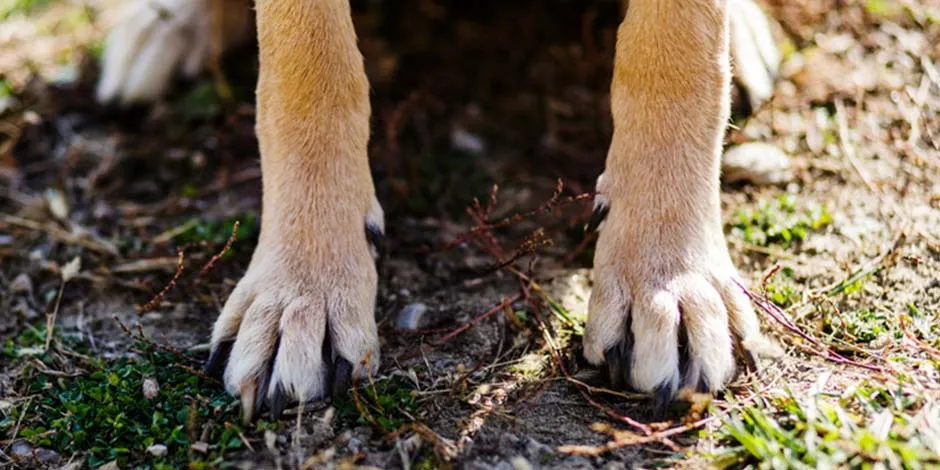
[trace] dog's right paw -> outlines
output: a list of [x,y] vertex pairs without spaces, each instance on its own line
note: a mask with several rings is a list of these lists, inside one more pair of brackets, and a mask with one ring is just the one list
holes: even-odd
[[187,77],[193,77],[203,70],[210,56],[213,38],[214,14],[218,18],[221,36],[217,39],[223,48],[244,41],[250,32],[250,11],[230,6],[222,11],[214,12],[212,6],[221,2],[211,0],[136,0],[123,19],[112,29],[107,37],[100,78],[97,89],[97,99],[101,102],[116,101],[123,105],[155,101],[166,92],[175,74],[180,73]]

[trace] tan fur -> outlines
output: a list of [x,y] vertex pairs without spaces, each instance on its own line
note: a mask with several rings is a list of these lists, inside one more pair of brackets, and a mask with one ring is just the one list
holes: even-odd
[[369,111],[368,87],[346,0],[295,1],[259,1],[257,5],[260,69],[257,96],[257,132],[261,149],[263,176],[263,222],[259,242],[248,269],[216,323],[212,345],[237,337],[224,378],[229,391],[237,395],[254,387],[270,361],[277,335],[281,338],[268,395],[280,381],[291,397],[317,398],[326,392],[325,374],[335,358],[321,358],[321,346],[328,334],[335,353],[356,365],[369,356],[369,371],[378,365],[378,337],[373,315],[377,276],[365,233],[366,223],[382,227],[381,209],[376,201],[367,159]]
[[[756,316],[733,281],[737,276],[726,249],[720,221],[719,166],[722,137],[728,117],[730,75],[726,0],[633,0],[619,32],[612,95],[614,133],[603,177],[597,190],[606,197],[610,212],[599,238],[595,258],[596,289],[592,298],[585,340],[586,357],[593,363],[602,363],[605,351],[623,338],[623,326],[630,327],[635,338],[630,380],[635,388],[649,392],[663,385],[674,391],[680,383],[677,352],[679,322],[686,324],[692,357],[688,375],[703,376],[705,385],[713,392],[723,387],[734,371],[728,316],[749,335],[755,335]],[[625,325],[628,312],[632,313],[632,325]]]
[[[730,80],[728,4],[750,0],[632,0],[618,34],[615,70],[611,91],[614,132],[604,173],[598,180],[596,206],[610,209],[597,243],[593,291],[585,339],[585,356],[595,365],[605,361],[605,352],[631,332],[634,338],[629,383],[639,390],[665,389],[673,394],[681,384],[701,382],[711,391],[722,389],[733,373],[732,334],[752,349],[761,343],[757,320],[748,300],[739,289],[722,231],[719,207],[719,163],[722,137],[728,117]],[[242,396],[246,410],[282,385],[291,397],[310,400],[327,392],[326,374],[335,358],[321,358],[321,345],[329,338],[335,355],[356,364],[368,357],[370,370],[378,365],[378,340],[373,313],[377,278],[363,226],[382,227],[382,211],[375,197],[367,159],[369,112],[368,86],[347,0],[258,0],[256,5],[260,56],[257,111],[257,130],[262,158],[264,219],[260,239],[248,270],[232,293],[213,329],[212,348],[235,339],[224,377],[229,392]],[[679,376],[679,334],[682,324],[687,332],[690,362],[684,378]],[[120,85],[125,58],[116,53],[106,77]],[[132,102],[136,95],[111,83],[104,94]],[[267,390],[257,390],[266,373],[273,376]],[[231,6],[239,1],[213,0],[211,4]]]

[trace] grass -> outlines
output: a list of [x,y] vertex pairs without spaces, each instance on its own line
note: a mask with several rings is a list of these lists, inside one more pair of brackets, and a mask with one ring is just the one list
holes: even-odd
[[940,463],[940,424],[935,403],[932,407],[909,387],[872,382],[863,382],[850,387],[838,396],[820,394],[804,399],[798,399],[792,394],[769,398],[764,404],[749,406],[725,415],[719,436],[732,446],[714,457],[721,468],[749,466],[762,469],[864,468],[936,468]]
[[0,20],[6,20],[12,16],[17,15],[27,15],[50,4],[52,0],[0,0]]
[[[922,385],[936,383],[940,332],[937,309],[935,229],[932,197],[936,172],[910,153],[910,148],[935,149],[936,107],[934,80],[920,69],[923,59],[935,63],[936,28],[913,16],[936,22],[937,9],[917,1],[865,0],[841,3],[829,14],[799,23],[811,38],[783,44],[782,55],[795,61],[808,57],[807,46],[826,53],[813,69],[832,64],[863,71],[867,61],[904,75],[904,90],[881,85],[850,95],[801,70],[777,99],[750,118],[767,130],[760,136],[808,165],[797,181],[803,196],[775,195],[735,212],[727,224],[732,237],[760,247],[738,264],[743,274],[760,272],[770,256],[786,252],[787,266],[766,282],[766,294],[808,334],[851,360],[899,371],[887,380],[875,378],[859,383],[855,366],[831,364],[791,341],[792,354],[768,370],[782,373],[793,393],[774,387],[759,394],[757,403],[714,400],[722,421],[715,459],[723,466],[737,468],[939,468],[937,394]],[[108,274],[110,267],[174,254],[162,243],[148,243],[147,234],[161,233],[167,245],[217,252],[234,230],[229,202],[242,188],[223,188],[224,198],[206,197],[199,183],[215,175],[216,163],[257,156],[251,139],[228,139],[246,131],[254,78],[244,81],[233,103],[220,100],[212,83],[203,77],[170,96],[169,118],[155,117],[139,129],[99,118],[98,108],[61,107],[24,133],[12,164],[23,166],[24,183],[14,190],[39,194],[44,186],[58,186],[76,202],[75,222],[116,242],[123,251],[118,259],[95,255],[67,240],[47,240],[23,229],[0,233],[0,302],[25,302],[40,317],[55,301],[60,279],[45,267],[81,255],[86,275],[65,298],[58,316],[64,327],[78,318],[90,318],[94,329],[107,321],[112,303],[166,282],[166,273]],[[57,332],[51,351],[44,351],[45,331],[24,326],[34,316],[21,316],[9,330],[19,335],[2,345],[4,398],[0,399],[0,451],[15,437],[95,466],[115,460],[123,468],[217,467],[270,457],[246,452],[246,442],[263,449],[270,431],[276,436],[281,458],[292,452],[293,420],[261,423],[242,431],[237,425],[237,404],[217,386],[177,366],[177,357],[129,340],[117,341],[132,352],[103,360],[85,343]],[[443,351],[409,362],[402,353],[441,336],[384,336],[382,378],[363,382],[355,397],[337,402],[336,436],[355,435],[370,463],[390,454],[391,440],[418,433],[424,444],[409,456],[413,468],[439,468],[432,436],[466,436],[465,442],[485,443],[489,431],[561,436],[545,442],[555,445],[610,414],[572,412],[543,421],[536,413],[517,413],[559,381],[557,366],[576,354],[584,319],[563,297],[538,292],[526,306],[513,305],[502,331],[509,333],[493,358],[482,352],[475,334],[458,338]],[[582,71],[571,81],[537,81],[553,73],[534,73],[517,100],[487,101],[487,70],[481,66],[479,83],[439,95],[406,79],[390,86],[376,80],[372,149],[380,195],[391,214],[428,215],[443,226],[460,219],[468,200],[486,194],[494,179],[513,187],[519,182],[481,163],[490,157],[452,150],[444,137],[461,119],[464,98],[479,98],[483,133],[496,149],[556,131],[554,122],[528,133],[526,122],[556,121],[559,108],[564,122],[591,121],[596,105],[606,101],[610,85],[603,79],[598,93],[583,76],[603,50],[584,49],[592,64],[559,62],[559,67]],[[444,289],[411,273],[412,244],[398,245],[389,292],[409,290],[408,301],[419,300],[441,311],[495,302],[488,285],[455,283],[448,268],[429,262]],[[194,179],[189,165],[169,165],[166,175],[107,170],[129,185],[85,185],[82,168],[103,159],[93,145],[97,134],[120,136],[124,159],[162,158],[165,144],[205,153],[207,164]],[[846,241],[837,230],[811,250],[800,250],[805,241],[832,225],[831,208],[842,221],[861,215],[891,226],[890,205],[919,208],[894,255],[868,264],[872,246],[831,246]],[[260,220],[242,216],[228,264],[159,307],[162,316],[211,310],[221,303],[249,259]],[[389,113],[401,111],[399,95],[431,92],[449,110],[405,112],[395,135],[384,135]],[[192,199],[183,206],[127,204],[131,185],[144,188],[152,180],[172,198]],[[590,133],[575,127],[554,137],[572,147],[564,154],[604,156],[609,135],[595,148]],[[0,19],[26,14],[61,10],[50,0],[0,0]],[[501,387],[507,402],[485,410],[463,395],[509,379],[518,388]],[[94,20],[85,9],[42,25],[42,35],[64,34]],[[633,466],[657,467],[667,451],[657,444],[628,451]],[[407,53],[394,49],[370,56],[403,56],[401,72],[436,78],[438,74],[413,66]],[[23,273],[33,280],[36,294],[11,292],[5,281]],[[460,455],[456,466],[474,466],[478,457],[495,458],[485,446]],[[633,416],[633,404],[590,394],[617,413]],[[844,207],[834,192],[862,189],[859,207]],[[24,82],[11,75],[0,81],[0,103]],[[550,105],[527,116],[513,109],[535,98]],[[519,63],[509,56],[505,70],[541,70],[540,61]],[[88,216],[97,203],[120,210],[100,220]],[[853,168],[881,191],[873,199],[852,173]],[[834,383],[825,393],[812,391],[821,371]],[[578,266],[589,266],[594,250],[589,243],[576,259]],[[544,51],[544,34],[532,45],[519,33],[520,47]],[[581,223],[569,225],[568,238],[576,243],[584,237]],[[9,213],[24,212],[20,199],[0,201]],[[591,462],[597,465],[625,459],[623,453],[609,453]],[[782,16],[820,2],[813,0],[777,10]],[[157,458],[146,451],[151,444],[167,445],[167,456]],[[54,148],[79,149],[64,165]],[[565,91],[573,86],[588,99],[569,100]],[[144,384],[159,384],[152,400],[144,397]],[[102,41],[90,38],[92,55],[100,56]],[[382,311],[398,307],[398,299],[383,299]],[[539,149],[531,160],[534,170],[545,156]],[[181,332],[196,333],[189,321],[181,321]],[[835,113],[835,100],[845,101],[845,113]],[[838,266],[853,274],[844,278],[829,267]],[[573,462],[556,458],[549,465],[560,467]],[[784,18],[792,37],[803,35]],[[322,417],[305,415],[303,427]],[[101,290],[87,279],[107,280]],[[845,119],[846,135],[838,131],[840,117]],[[51,61],[72,57],[55,51]],[[393,215],[390,227],[403,227]],[[507,229],[497,237],[519,235]],[[582,400],[566,391],[565,400]],[[81,133],[80,146],[70,138]]]
[[[152,350],[140,342],[136,346],[139,356],[106,361],[85,353],[84,345],[74,338],[59,338],[55,348],[43,353],[45,330],[29,329],[17,338],[4,343],[3,354],[14,366],[24,368],[18,379],[20,398],[0,421],[0,433],[7,439],[24,439],[35,447],[50,448],[64,455],[72,455],[76,450],[86,455],[88,466],[95,467],[114,461],[123,468],[178,468],[186,464],[191,468],[211,468],[222,462],[226,453],[243,447],[239,427],[230,423],[238,420],[237,402],[216,384],[210,383],[178,366],[179,359],[170,353]],[[156,444],[167,446],[165,456],[153,456],[147,449]]]
[[802,299],[802,295],[800,287],[794,278],[794,269],[787,267],[782,267],[779,272],[769,279],[767,281],[765,286],[768,299],[778,306],[784,309],[796,304]]
[[[206,244],[211,247],[223,247],[231,236],[237,222],[239,227],[235,231],[235,236],[238,243],[232,246],[236,249],[240,248],[248,250],[253,248],[260,232],[260,218],[256,212],[250,212],[234,217],[228,217],[221,219],[210,219],[192,218],[174,230],[172,241],[177,245],[196,244]],[[184,195],[197,189],[191,185],[186,185],[183,189]],[[232,256],[231,252],[227,252],[222,259]]]
[[868,344],[888,334],[894,339],[899,339],[903,336],[895,320],[896,315],[884,313],[875,313],[868,309],[839,312],[824,316],[824,332],[834,338],[856,344]]
[[831,215],[825,206],[816,204],[804,204],[797,201],[795,196],[788,194],[782,194],[775,199],[759,201],[755,208],[739,210],[733,214],[731,234],[749,243],[764,247],[775,245],[788,248],[795,243],[805,240],[809,232],[821,230],[832,223]]
[[364,384],[357,392],[355,400],[351,395],[340,399],[336,404],[339,418],[344,419],[350,419],[361,425],[371,425],[380,431],[387,433],[395,432],[408,423],[413,422],[417,411],[417,401],[413,391],[414,385],[399,376]]

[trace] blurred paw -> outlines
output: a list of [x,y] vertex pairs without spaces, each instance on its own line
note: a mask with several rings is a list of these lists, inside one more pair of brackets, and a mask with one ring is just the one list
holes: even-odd
[[[101,102],[116,101],[124,105],[155,101],[164,95],[177,73],[190,78],[201,72],[209,59],[212,37],[213,13],[212,6],[221,2],[211,0],[135,0],[123,20],[110,31],[106,41],[101,74],[97,89],[97,99]],[[227,2],[225,11],[216,12],[222,29],[221,44],[223,48],[245,40],[250,32],[251,12],[236,2],[234,6]]]
[[761,9],[751,0],[730,0],[729,6],[730,22],[730,37],[734,76],[737,83],[752,110],[757,109],[772,96],[781,57],[771,32],[770,22]]

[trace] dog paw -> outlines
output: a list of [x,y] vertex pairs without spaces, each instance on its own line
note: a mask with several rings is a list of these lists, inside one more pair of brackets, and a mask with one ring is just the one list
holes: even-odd
[[290,235],[290,227],[274,227],[282,231],[267,239],[264,232],[247,271],[231,294],[214,326],[212,334],[212,352],[206,366],[207,374],[223,376],[226,391],[241,398],[243,419],[247,422],[259,415],[263,407],[267,407],[273,417],[277,418],[288,403],[311,401],[347,391],[354,375],[363,376],[376,372],[379,362],[379,342],[374,314],[377,279],[375,254],[381,252],[383,225],[380,206],[376,202],[363,227],[362,222],[344,232],[327,236],[307,233],[307,237]]
[[[214,14],[212,0],[135,0],[122,20],[107,35],[101,74],[97,88],[97,99],[101,102],[119,101],[122,105],[155,101],[165,93],[177,72],[191,79],[203,70],[211,54]],[[250,11],[229,5],[224,11],[216,12],[220,25],[222,47],[230,46],[247,39],[250,29]]]
[[[753,365],[755,354],[764,350],[757,318],[748,298],[739,286],[738,276],[727,251],[719,223],[702,222],[695,214],[707,211],[685,206],[677,213],[662,215],[629,197],[610,197],[600,191],[594,208],[598,219],[603,218],[594,261],[594,285],[589,304],[589,316],[584,339],[586,360],[603,366],[613,387],[654,393],[661,411],[684,388],[717,393],[731,380],[735,372],[734,343],[735,338]],[[601,225],[596,219],[593,226]]]
[[728,9],[730,16],[730,38],[735,80],[745,96],[751,109],[757,109],[772,96],[781,58],[772,34],[769,20],[753,0],[730,0]]

